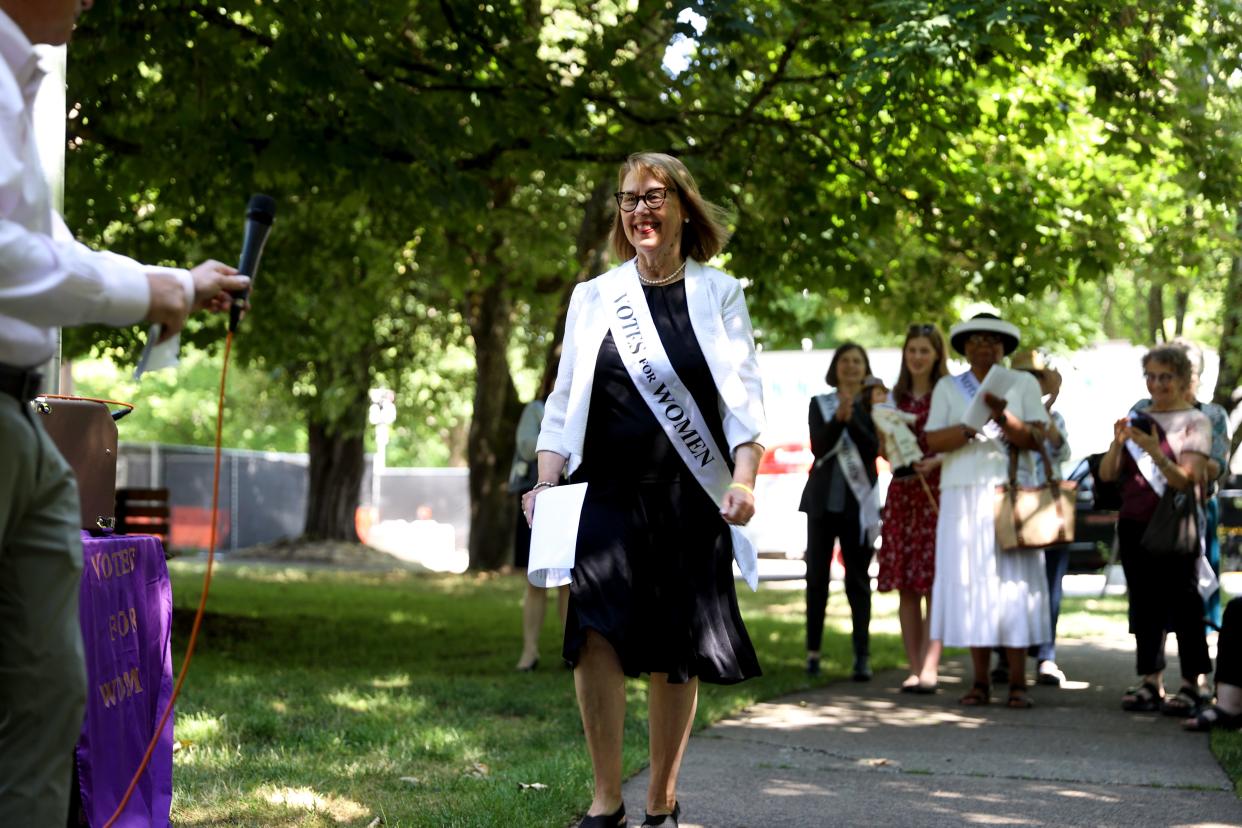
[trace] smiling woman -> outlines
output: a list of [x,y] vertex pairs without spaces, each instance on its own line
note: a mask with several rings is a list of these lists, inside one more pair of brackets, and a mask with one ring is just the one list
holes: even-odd
[[738,611],[731,560],[753,578],[757,564],[754,548],[734,527],[747,524],[754,512],[753,491],[765,421],[752,332],[739,280],[704,264],[721,250],[727,238],[719,210],[704,200],[686,166],[668,154],[642,153],[631,156],[619,171],[612,248],[625,263],[575,289],[567,318],[563,351],[554,390],[547,401],[538,442],[538,481],[522,500],[525,513],[533,517],[541,493],[556,485],[565,470],[573,483],[588,483],[578,530],[562,655],[574,667],[578,699],[595,777],[595,795],[582,825],[603,828],[627,825],[621,794],[621,749],[625,708],[624,677],[651,674],[649,714],[652,769],[644,825],[675,828],[680,811],[676,798],[677,777],[697,702],[699,680],[728,685],[760,675],[759,663]]
[[871,678],[869,629],[871,606],[869,567],[879,523],[876,460],[879,444],[869,407],[862,395],[864,379],[871,374],[871,364],[865,349],[850,341],[836,348],[824,380],[836,391],[812,398],[807,416],[811,447],[815,457],[798,508],[807,515],[806,638],[808,675],[819,675],[822,635],[829,592],[830,566],[835,544],[839,542],[845,573],[845,587],[852,614],[853,679],[864,682]]
[[[1118,420],[1114,426],[1114,441],[1100,463],[1100,478],[1121,481],[1122,502],[1117,525],[1118,547],[1128,586],[1131,626],[1135,639],[1137,684],[1123,696],[1122,705],[1125,710],[1143,712],[1159,709],[1170,715],[1192,716],[1204,695],[1208,695],[1204,675],[1212,671],[1203,622],[1204,603],[1198,586],[1197,555],[1180,555],[1149,541],[1150,527],[1160,525],[1162,497],[1177,490],[1189,494],[1204,477],[1211,446],[1211,422],[1186,397],[1191,378],[1191,365],[1183,350],[1168,345],[1148,351],[1141,362],[1152,404],[1143,411]],[[1165,700],[1163,680],[1166,629],[1176,633],[1182,682],[1177,695]]]

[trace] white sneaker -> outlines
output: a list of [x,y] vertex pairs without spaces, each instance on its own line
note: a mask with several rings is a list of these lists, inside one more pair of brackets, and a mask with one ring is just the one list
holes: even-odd
[[1041,685],[1054,686],[1060,687],[1066,679],[1065,674],[1058,667],[1056,663],[1050,660],[1046,660],[1039,663],[1037,673],[1036,682]]

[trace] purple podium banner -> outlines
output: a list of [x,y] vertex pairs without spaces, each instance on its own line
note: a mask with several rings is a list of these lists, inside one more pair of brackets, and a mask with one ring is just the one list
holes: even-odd
[[[83,531],[84,569],[80,594],[80,616],[88,680],[88,693],[85,717],[76,755],[83,809],[90,826],[101,828],[114,813],[143,757],[173,689],[171,646],[172,595],[161,541],[150,535],[91,536]],[[171,714],[146,769],[116,827],[168,826],[172,794],[173,723]]]

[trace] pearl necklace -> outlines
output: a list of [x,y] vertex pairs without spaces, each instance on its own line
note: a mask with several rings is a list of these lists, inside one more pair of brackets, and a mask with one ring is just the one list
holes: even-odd
[[638,275],[641,283],[650,286],[661,286],[669,284],[673,281],[684,271],[687,260],[683,260],[682,264],[674,271],[667,276],[656,279],[650,279],[644,276],[639,271]]

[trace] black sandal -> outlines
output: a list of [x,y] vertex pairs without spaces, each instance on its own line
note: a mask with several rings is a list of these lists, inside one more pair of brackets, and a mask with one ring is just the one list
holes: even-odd
[[1201,732],[1208,732],[1214,729],[1229,730],[1235,730],[1242,729],[1242,713],[1230,713],[1215,705],[1209,705],[1198,710],[1192,717],[1188,718],[1181,724],[1186,731]]
[[965,694],[959,698],[959,704],[963,706],[984,706],[990,704],[990,685],[985,682],[975,682],[970,690]]
[[680,815],[680,803],[675,801],[673,811],[668,814],[653,815],[649,812],[645,812],[645,816],[641,828],[655,828],[658,826],[664,826],[664,828],[678,828]]
[[1205,701],[1194,689],[1183,685],[1174,696],[1165,698],[1160,705],[1160,712],[1164,715],[1183,718],[1194,717]]
[[1122,699],[1122,709],[1129,712],[1154,712],[1160,709],[1162,698],[1159,688],[1151,682],[1145,682],[1140,685],[1127,690]]
[[1011,709],[1029,709],[1034,706],[1033,701],[1030,699],[1028,690],[1025,684],[1019,685],[1010,684],[1007,702],[1007,707]]
[[624,803],[623,801],[616,811],[610,814],[587,816],[579,823],[578,828],[627,828],[627,821]]

